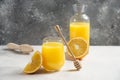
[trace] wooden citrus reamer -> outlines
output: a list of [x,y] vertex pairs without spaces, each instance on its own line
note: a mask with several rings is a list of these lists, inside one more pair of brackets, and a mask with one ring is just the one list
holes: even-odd
[[71,54],[74,61],[75,62],[73,62],[76,69],[79,70],[80,70],[81,66],[79,62],[80,61],[77,61],[70,48],[67,43],[67,42],[64,37],[58,24],[57,26],[56,24],[55,29],[56,31],[60,37],[61,37],[67,48],[70,53]]

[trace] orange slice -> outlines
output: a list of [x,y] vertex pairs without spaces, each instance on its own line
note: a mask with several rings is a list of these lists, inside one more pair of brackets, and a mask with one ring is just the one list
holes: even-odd
[[39,51],[37,51],[33,54],[31,63],[29,63],[25,66],[24,71],[24,73],[34,73],[39,70],[42,64],[42,59],[41,55]]
[[[88,51],[88,45],[87,41],[80,37],[76,37],[78,38],[72,38],[68,43],[68,45],[73,53],[76,59],[81,59],[85,56],[87,55]],[[68,52],[68,53],[70,56],[72,55]]]

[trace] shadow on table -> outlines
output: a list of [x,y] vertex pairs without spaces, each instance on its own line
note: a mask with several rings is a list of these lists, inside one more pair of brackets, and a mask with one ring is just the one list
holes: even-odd
[[76,69],[72,69],[68,70],[65,71],[69,72],[74,72],[79,70]]
[[47,74],[56,73],[58,71],[47,71],[43,68],[40,69],[40,70],[35,73],[36,74]]
[[41,69],[34,73],[27,74],[23,72],[22,71],[21,75],[26,75],[24,74],[28,75],[32,75],[43,74],[47,74],[56,73],[58,71],[47,71],[43,68],[41,68]]

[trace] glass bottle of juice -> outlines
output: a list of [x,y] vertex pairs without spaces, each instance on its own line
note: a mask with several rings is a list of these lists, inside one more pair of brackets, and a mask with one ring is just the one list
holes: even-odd
[[56,71],[60,70],[63,65],[64,65],[65,59],[64,46],[61,39],[56,37],[47,37],[43,39],[42,50],[42,52],[43,64],[42,64],[44,68],[48,71]]
[[85,13],[85,5],[83,4],[77,3],[79,4],[75,4],[74,3],[73,8],[75,12],[75,15],[72,16],[70,20],[70,39],[78,37],[80,37],[87,41],[88,42],[88,46],[89,46],[90,34],[90,22],[89,18]]

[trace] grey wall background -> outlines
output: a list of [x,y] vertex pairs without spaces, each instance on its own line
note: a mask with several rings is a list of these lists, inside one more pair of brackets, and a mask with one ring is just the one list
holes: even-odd
[[[57,36],[55,30],[54,32],[53,26],[57,24],[61,25],[65,36],[68,41],[69,35],[69,21],[70,17],[74,14],[72,6],[75,3],[77,3],[73,0],[0,0],[0,44],[5,44],[9,42],[14,42],[19,44],[24,43],[32,44],[35,45],[37,44],[38,45],[42,43],[42,39],[47,36]],[[87,4],[86,14],[88,14],[91,20],[91,45],[120,45],[120,0],[83,0],[83,2]]]

